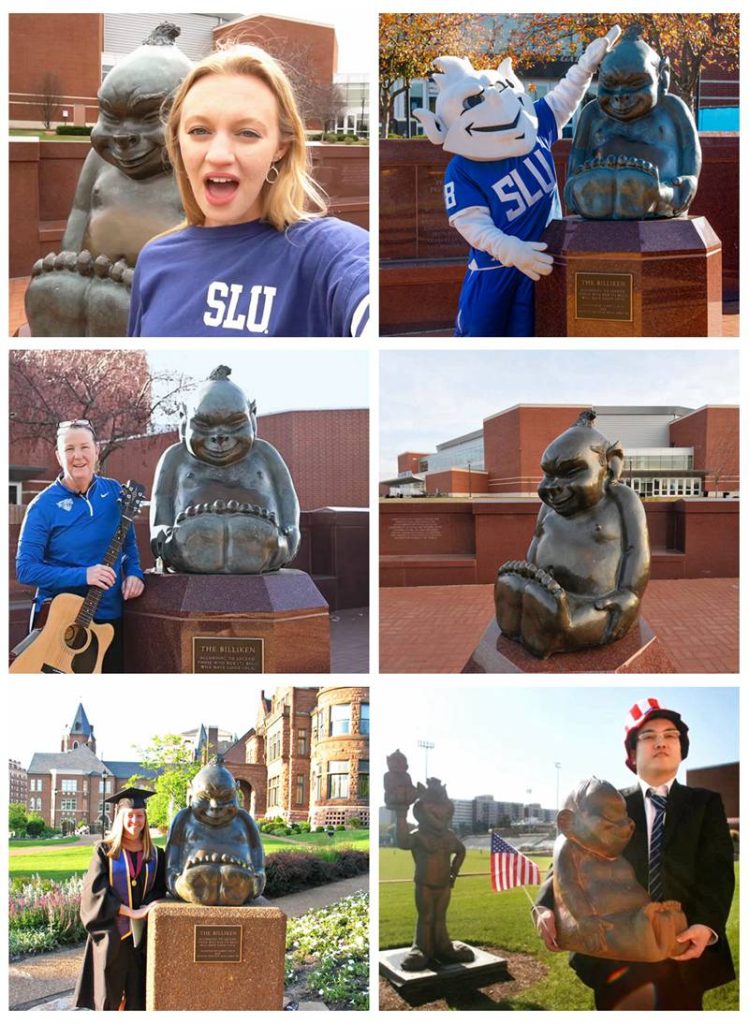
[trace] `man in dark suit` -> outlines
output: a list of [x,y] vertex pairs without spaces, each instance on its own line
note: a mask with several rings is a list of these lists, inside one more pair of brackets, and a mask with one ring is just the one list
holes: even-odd
[[[702,1009],[703,993],[736,977],[725,931],[734,889],[733,847],[720,795],[705,789],[683,786],[676,781],[677,769],[689,750],[688,728],[677,712],[661,707],[653,697],[634,704],[625,723],[626,766],[638,776],[638,785],[621,790],[636,831],[623,854],[631,862],[637,878],[655,900],[679,900],[689,925],[677,938],[689,946],[683,954],[660,963],[626,963],[575,953],[569,962],[582,981],[594,990],[596,1009]],[[537,928],[548,949],[557,950],[554,901],[550,875],[538,893],[535,911]]]

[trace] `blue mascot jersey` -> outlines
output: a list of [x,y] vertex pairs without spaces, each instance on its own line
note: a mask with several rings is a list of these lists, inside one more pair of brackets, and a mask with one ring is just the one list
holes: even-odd
[[368,320],[369,264],[368,233],[359,227],[332,217],[297,222],[282,233],[263,220],[216,227],[191,227],[163,236],[145,246],[138,259],[133,280],[129,336],[168,337],[211,336],[229,338],[360,336]]
[[[538,120],[538,137],[534,149],[526,155],[494,161],[474,161],[458,155],[451,160],[445,172],[445,206],[450,219],[462,210],[472,207],[488,207],[495,226],[504,233],[525,240],[539,240],[546,225],[552,217],[562,217],[551,147],[559,138],[556,120],[545,100],[541,99],[534,104]],[[502,265],[488,253],[471,248],[468,266],[473,270],[496,268]]]

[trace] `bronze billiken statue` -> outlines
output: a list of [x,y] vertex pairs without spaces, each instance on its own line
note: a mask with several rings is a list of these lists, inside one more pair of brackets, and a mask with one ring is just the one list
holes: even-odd
[[204,766],[192,781],[188,791],[189,805],[178,813],[171,824],[166,844],[166,880],[169,891],[183,901],[209,906],[238,906],[251,902],[262,894],[265,884],[264,853],[257,825],[249,813],[240,807],[234,778],[225,766],[220,755],[212,763]]
[[151,541],[154,554],[161,559],[165,568],[181,572],[253,574],[279,569],[295,558],[300,542],[299,505],[289,471],[276,448],[256,436],[256,405],[249,402],[242,390],[229,379],[231,369],[219,365],[197,391],[189,406],[183,404],[180,414],[180,441],[164,451],[155,473],[151,511]]
[[597,101],[589,103],[582,111],[571,150],[564,198],[571,211],[591,219],[638,219],[672,217],[685,214],[696,192],[701,165],[701,151],[696,127],[690,110],[680,98],[669,93],[670,71],[668,58],[661,58],[644,40],[640,26],[629,26],[614,49],[603,60],[599,69]]
[[157,27],[139,48],[119,61],[107,75],[99,91],[99,117],[91,133],[91,147],[83,166],[62,243],[62,253],[51,253],[34,265],[25,304],[33,336],[126,336],[133,268],[140,249],[154,236],[176,225],[184,215],[170,165],[166,162],[161,107],[193,65],[174,43],[181,29],[166,21]]
[[649,577],[650,555],[646,517],[638,494],[619,480],[624,456],[620,444],[610,444],[593,426],[595,412],[583,412],[574,425],[554,440],[543,454],[541,464],[544,476],[538,489],[542,504],[526,561],[509,561],[500,567],[495,587],[496,617],[503,634],[518,640],[537,658],[606,644],[623,637],[638,618],[640,602]]

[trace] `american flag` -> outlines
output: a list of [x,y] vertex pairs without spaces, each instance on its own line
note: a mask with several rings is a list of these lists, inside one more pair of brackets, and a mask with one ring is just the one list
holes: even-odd
[[492,884],[494,891],[503,891],[517,886],[529,884],[540,885],[540,870],[536,864],[513,847],[496,832],[491,833],[491,854],[490,861]]

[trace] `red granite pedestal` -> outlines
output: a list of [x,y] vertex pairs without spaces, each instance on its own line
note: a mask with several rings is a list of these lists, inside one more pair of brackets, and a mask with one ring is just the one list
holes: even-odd
[[664,646],[644,619],[640,619],[625,637],[609,645],[572,653],[556,654],[544,660],[534,657],[519,643],[504,636],[495,619],[490,623],[469,660],[463,668],[462,673],[532,673],[555,674],[584,673],[670,673],[676,671]]
[[137,673],[183,673],[242,674],[265,673],[326,673],[330,671],[330,629],[328,605],[308,574],[294,569],[286,569],[260,576],[171,574],[147,573],[144,595],[126,605],[124,620],[125,671]]
[[589,221],[576,216],[550,222],[542,238],[554,260],[554,270],[535,285],[535,336],[564,337],[623,337],[722,336],[722,261],[721,242],[704,216],[636,221]]

